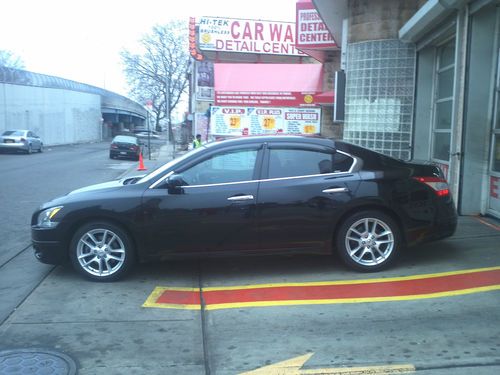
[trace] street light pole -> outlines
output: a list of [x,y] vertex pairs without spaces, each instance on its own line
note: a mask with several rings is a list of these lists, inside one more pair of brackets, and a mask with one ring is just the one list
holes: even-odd
[[151,159],[151,139],[150,122],[150,116],[149,109],[147,109],[147,114],[148,132],[148,157],[150,161]]

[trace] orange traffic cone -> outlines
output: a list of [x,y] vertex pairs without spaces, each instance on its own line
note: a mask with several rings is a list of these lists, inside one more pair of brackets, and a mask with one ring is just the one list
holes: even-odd
[[140,152],[139,157],[139,165],[137,169],[139,171],[143,171],[148,169],[144,166],[144,164],[142,154],[142,152]]

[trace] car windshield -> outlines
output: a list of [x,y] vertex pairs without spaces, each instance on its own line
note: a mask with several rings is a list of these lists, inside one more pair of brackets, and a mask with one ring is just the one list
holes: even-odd
[[6,131],[1,135],[6,136],[23,136],[25,135],[25,131],[15,130],[10,130]]

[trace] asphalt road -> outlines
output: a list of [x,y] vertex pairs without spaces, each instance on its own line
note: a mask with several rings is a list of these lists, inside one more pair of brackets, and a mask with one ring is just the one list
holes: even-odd
[[[498,221],[461,216],[457,234],[447,240],[422,245],[406,252],[392,269],[376,274],[359,274],[346,269],[332,256],[281,256],[172,261],[141,265],[125,280],[113,283],[95,283],[84,280],[68,266],[50,267],[35,262],[29,246],[29,219],[31,212],[39,202],[83,185],[100,182],[120,175],[131,162],[108,160],[106,144],[95,144],[58,148],[41,155],[0,155],[1,181],[2,196],[0,203],[5,212],[17,211],[12,219],[1,216],[1,235],[9,240],[0,244],[2,252],[10,252],[0,269],[0,311],[5,310],[5,291],[21,290],[17,303],[0,322],[0,350],[23,348],[40,348],[63,352],[75,360],[80,374],[96,375],[103,374],[241,374],[261,369],[257,374],[368,374],[401,373],[404,369],[419,374],[500,374],[500,279],[490,288],[393,300],[360,300],[280,305],[272,302],[251,307],[243,303],[212,310],[208,296],[211,290],[221,288],[228,292],[236,288],[265,287],[251,292],[250,298],[261,298],[261,292],[276,284],[296,286],[329,282],[351,284],[361,281],[368,286],[380,280],[411,280],[444,273],[453,275],[471,269],[498,268],[500,264],[500,227]],[[193,292],[201,301],[198,307],[160,305],[151,307],[145,303],[159,287]],[[32,169],[34,186],[20,188],[16,185],[26,180],[24,169]],[[444,277],[444,281],[434,281],[447,290],[458,287],[456,279]],[[406,289],[415,294],[419,292],[411,281]],[[376,366],[396,366],[378,371]]]
[[[0,288],[0,323],[4,320],[24,297],[38,284],[53,267],[33,261],[30,233],[31,216],[34,210],[42,203],[83,186],[108,181],[116,178],[137,163],[136,161],[109,159],[109,142],[96,143],[50,147],[46,147],[43,153],[30,154],[0,153],[0,206],[2,210],[0,218]],[[17,284],[17,289],[8,288],[13,283]]]

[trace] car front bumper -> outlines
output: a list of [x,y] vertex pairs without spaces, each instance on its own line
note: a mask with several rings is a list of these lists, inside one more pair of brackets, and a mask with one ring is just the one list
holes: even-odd
[[62,264],[68,260],[68,250],[66,245],[66,241],[60,240],[58,238],[58,230],[50,228],[50,229],[32,226],[31,232],[32,236],[32,245],[36,259],[43,263],[50,264]]

